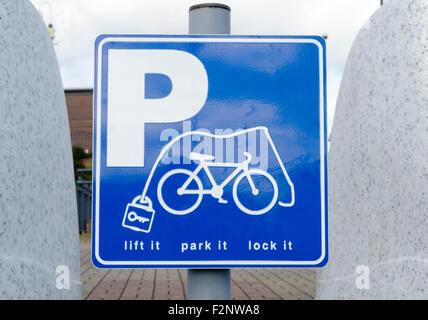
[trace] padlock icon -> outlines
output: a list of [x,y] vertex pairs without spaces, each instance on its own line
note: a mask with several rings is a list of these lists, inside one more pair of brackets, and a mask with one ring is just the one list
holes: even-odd
[[152,203],[150,199],[146,196],[143,201],[140,201],[142,195],[138,195],[140,196],[135,197],[132,202],[127,205],[123,219],[122,226],[136,231],[148,233],[150,232],[153,221],[155,211],[153,209]]

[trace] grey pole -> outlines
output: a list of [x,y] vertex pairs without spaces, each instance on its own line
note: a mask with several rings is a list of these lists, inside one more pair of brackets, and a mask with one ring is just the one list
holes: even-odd
[[230,11],[231,11],[229,6],[223,4],[213,3],[208,3],[204,4],[200,4],[194,5],[189,8],[189,34],[230,34],[231,26]]
[[[189,269],[187,279],[187,300],[230,300],[231,296],[230,283],[230,269]],[[189,10],[189,34],[230,34],[230,7],[222,4],[212,3],[193,5]]]

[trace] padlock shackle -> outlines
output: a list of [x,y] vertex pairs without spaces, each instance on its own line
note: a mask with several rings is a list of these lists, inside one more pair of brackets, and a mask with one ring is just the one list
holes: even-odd
[[145,196],[144,200],[141,200],[142,196],[143,195],[139,195],[137,196],[132,200],[132,204],[137,204],[138,201],[141,204],[146,204],[151,208],[153,208],[152,203],[152,202],[148,196]]

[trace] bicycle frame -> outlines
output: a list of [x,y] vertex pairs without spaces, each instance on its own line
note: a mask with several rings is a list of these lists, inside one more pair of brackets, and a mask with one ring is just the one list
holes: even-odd
[[[240,163],[218,163],[214,162],[210,163],[200,159],[200,163],[183,185],[179,190],[179,194],[212,194],[210,195],[217,194],[219,199],[223,193],[218,191],[221,190],[242,171],[247,172],[249,168],[249,164],[251,161],[251,156],[246,154],[247,159]],[[206,173],[209,180],[212,185],[212,189],[194,190],[187,190],[188,186],[201,171],[202,169]],[[236,168],[221,184],[217,184],[209,168],[211,167]],[[254,183],[249,175],[247,177],[253,193],[258,193]]]
[[[250,169],[249,165],[251,161],[251,153],[243,153],[248,158],[240,163],[211,162],[215,158],[212,156],[208,156],[200,154],[191,153],[190,158],[192,160],[200,162],[194,171],[179,169],[171,170],[162,177],[158,185],[158,199],[163,208],[170,213],[180,215],[188,214],[196,209],[201,202],[203,195],[208,194],[217,199],[219,203],[225,204],[229,201],[222,198],[224,191],[224,187],[236,178],[232,188],[232,198],[238,208],[243,212],[250,215],[260,215],[269,211],[276,203],[278,196],[278,188],[275,179],[268,173],[264,171],[256,169]],[[269,181],[273,189],[272,195],[270,203],[263,208],[255,210],[242,203],[238,196],[238,186],[244,177],[251,186],[251,193],[255,196],[259,195],[260,191],[256,187],[251,175],[260,175]],[[186,209],[182,209],[177,210],[169,206],[164,200],[162,192],[162,188],[165,181],[170,177],[177,174],[183,174],[187,175],[187,179],[181,186],[176,189],[178,195],[197,195],[197,198],[192,200],[193,205]],[[235,168],[220,184],[217,184],[210,170],[210,167]],[[211,189],[204,189],[203,183],[198,175],[203,169],[212,185]],[[197,189],[186,189],[193,180],[197,185]]]

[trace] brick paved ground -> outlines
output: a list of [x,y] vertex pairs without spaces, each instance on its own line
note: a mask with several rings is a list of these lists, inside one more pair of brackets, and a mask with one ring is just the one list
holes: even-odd
[[[124,299],[158,300],[169,299],[186,299],[186,270],[180,269],[97,269],[92,265],[90,247],[90,234],[81,235],[81,277],[83,285],[83,299],[109,299],[113,300]],[[315,294],[315,271],[308,269],[232,269],[231,278],[231,289],[232,299],[247,300],[280,300],[313,299]]]

